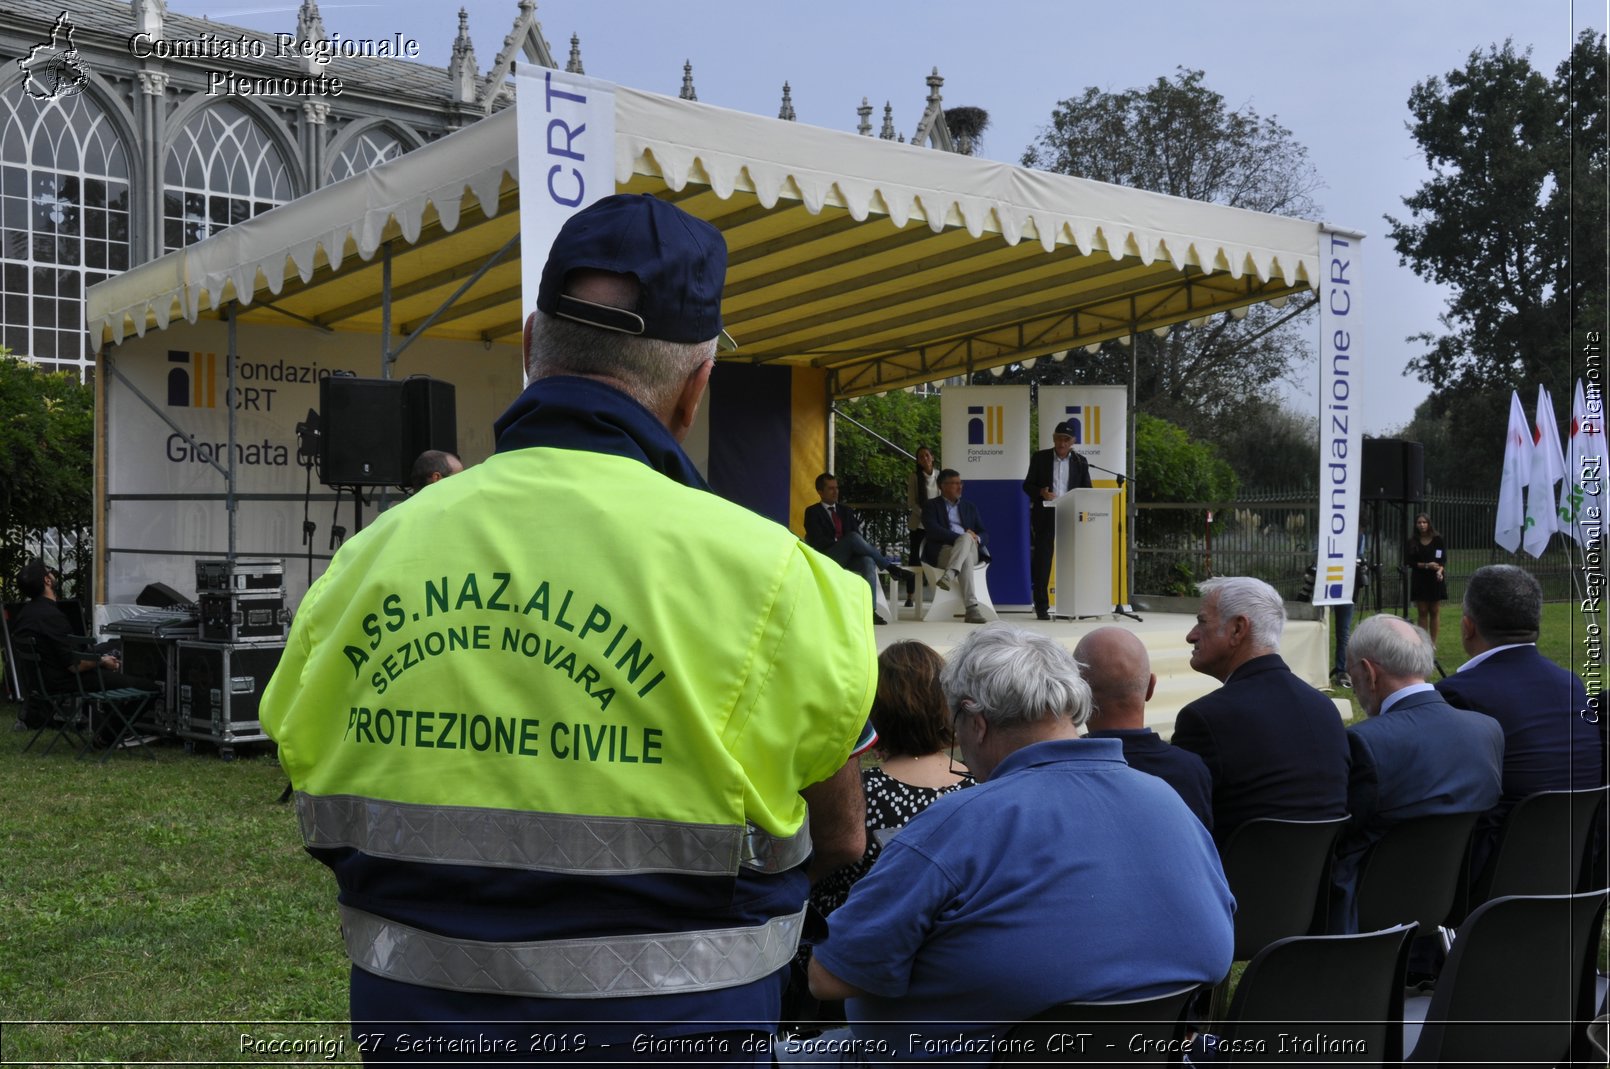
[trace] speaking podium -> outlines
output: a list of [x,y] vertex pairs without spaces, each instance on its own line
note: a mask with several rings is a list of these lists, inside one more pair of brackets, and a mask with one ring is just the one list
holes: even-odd
[[1053,608],[1058,615],[1077,617],[1099,616],[1113,612],[1115,601],[1112,590],[1113,532],[1114,499],[1120,491],[1112,487],[1078,488],[1042,505],[1055,511],[1055,559],[1053,573]]

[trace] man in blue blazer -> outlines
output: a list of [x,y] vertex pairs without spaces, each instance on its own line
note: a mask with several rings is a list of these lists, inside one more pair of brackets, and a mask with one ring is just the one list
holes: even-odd
[[1502,730],[1494,719],[1449,706],[1426,679],[1434,667],[1434,651],[1428,633],[1395,616],[1377,615],[1366,620],[1351,634],[1346,667],[1368,719],[1347,730],[1352,759],[1347,807],[1352,821],[1338,845],[1332,880],[1339,894],[1333,897],[1333,932],[1357,931],[1353,900],[1360,863],[1366,850],[1397,822],[1423,816],[1487,811],[1499,801],[1505,745]]
[[1279,594],[1265,582],[1249,577],[1227,577],[1200,582],[1202,598],[1196,624],[1186,638],[1192,645],[1191,668],[1221,680],[1224,686],[1186,705],[1178,714],[1171,743],[1201,756],[1213,777],[1214,835],[1222,847],[1242,822],[1265,817],[1299,820],[1323,820],[1346,816],[1349,756],[1347,739],[1338,710],[1331,700],[1293,674],[1278,654],[1286,612]]
[[947,591],[952,583],[958,583],[963,597],[967,623],[988,623],[980,607],[975,588],[975,571],[977,564],[990,559],[986,543],[987,531],[977,506],[962,498],[963,479],[954,469],[942,469],[938,481],[940,496],[923,503],[924,540],[921,553],[923,562],[943,571],[937,585]]
[[1603,759],[1596,715],[1589,707],[1583,682],[1573,673],[1552,663],[1536,649],[1541,626],[1542,590],[1533,575],[1513,565],[1491,565],[1478,569],[1468,580],[1462,607],[1461,640],[1469,660],[1454,674],[1439,681],[1435,688],[1453,706],[1486,714],[1501,725],[1505,742],[1502,798],[1477,827],[1481,834],[1473,851],[1473,865],[1483,862],[1503,819],[1518,800],[1538,791],[1592,788],[1603,783]]
[[1591,717],[1584,685],[1575,674],[1550,662],[1536,647],[1541,625],[1542,593],[1539,582],[1529,572],[1511,565],[1491,565],[1476,570],[1467,583],[1460,626],[1462,645],[1470,659],[1456,672],[1437,683],[1438,691],[1451,705],[1484,713],[1498,721],[1505,735],[1503,798],[1508,804],[1537,791],[1591,788],[1600,785],[1603,766],[1596,723]]

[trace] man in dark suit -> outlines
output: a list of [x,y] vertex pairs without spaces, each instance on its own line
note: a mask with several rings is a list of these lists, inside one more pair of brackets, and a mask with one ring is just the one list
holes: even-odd
[[975,569],[979,563],[990,559],[986,543],[987,531],[976,506],[961,497],[963,482],[958,472],[952,469],[943,469],[939,477],[940,496],[924,503],[923,510],[924,540],[922,550],[923,562],[944,572],[936,584],[947,591],[952,583],[958,583],[963,597],[967,623],[985,623],[989,621],[982,611],[975,587]]
[[1200,756],[1169,744],[1144,724],[1144,709],[1153,694],[1157,679],[1151,671],[1146,647],[1133,633],[1121,627],[1109,626],[1093,630],[1080,640],[1074,651],[1081,673],[1092,691],[1092,710],[1087,725],[1086,738],[1117,738],[1122,742],[1124,759],[1130,767],[1162,779],[1170,785],[1209,831],[1213,829],[1212,778]]
[[835,475],[825,472],[816,477],[815,486],[821,501],[807,508],[804,515],[805,541],[807,545],[829,557],[845,569],[862,575],[872,587],[876,603],[877,570],[886,570],[897,579],[911,585],[914,577],[897,562],[886,557],[867,541],[860,532],[861,524],[859,516],[850,506],[839,503],[839,488]]
[[1053,558],[1056,524],[1055,510],[1047,505],[1072,489],[1091,487],[1088,461],[1073,450],[1074,438],[1072,425],[1064,421],[1054,428],[1052,448],[1037,451],[1032,456],[1023,488],[1030,502],[1031,573],[1034,605],[1037,618],[1049,620],[1049,589]]
[[1356,931],[1353,898],[1359,865],[1366,850],[1397,822],[1423,816],[1487,811],[1499,800],[1504,750],[1503,732],[1494,719],[1450,707],[1426,679],[1434,667],[1434,652],[1428,633],[1395,616],[1376,615],[1363,622],[1350,637],[1346,669],[1368,718],[1347,730],[1351,754],[1348,806],[1351,823],[1338,845],[1332,879],[1339,893],[1333,897],[1333,931]]
[[1186,638],[1192,645],[1191,668],[1221,680],[1225,686],[1185,706],[1177,716],[1172,743],[1202,756],[1213,778],[1215,836],[1222,846],[1242,823],[1255,818],[1322,820],[1346,816],[1349,755],[1346,735],[1335,704],[1292,673],[1277,652],[1286,614],[1279,594],[1265,582],[1247,577],[1229,577],[1200,582],[1202,598],[1196,624]]
[[1485,857],[1498,825],[1518,800],[1538,791],[1584,789],[1600,785],[1603,767],[1600,737],[1582,681],[1573,673],[1550,662],[1535,646],[1541,627],[1542,593],[1539,582],[1525,570],[1511,565],[1489,565],[1471,574],[1464,595],[1460,628],[1463,647],[1470,659],[1455,673],[1435,685],[1448,704],[1488,715],[1502,727],[1505,743],[1501,800],[1480,823],[1471,861],[1478,865]]

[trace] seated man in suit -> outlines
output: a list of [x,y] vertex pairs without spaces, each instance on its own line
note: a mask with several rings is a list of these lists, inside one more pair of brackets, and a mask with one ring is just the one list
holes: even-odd
[[1049,620],[1049,592],[1056,528],[1056,512],[1044,504],[1056,500],[1069,491],[1092,486],[1088,462],[1073,449],[1073,426],[1066,422],[1057,424],[1053,432],[1053,448],[1035,451],[1022,487],[1030,502],[1031,575],[1034,606],[1038,619]]
[[1122,743],[1124,757],[1129,766],[1167,781],[1208,830],[1213,829],[1212,779],[1202,759],[1195,753],[1170,745],[1144,724],[1144,709],[1153,694],[1157,680],[1151,671],[1146,647],[1131,631],[1110,625],[1091,631],[1080,640],[1074,652],[1083,676],[1091,688],[1093,705],[1085,738],[1118,738]]
[[862,575],[873,588],[876,602],[877,570],[886,570],[897,579],[913,586],[915,578],[894,560],[885,556],[860,533],[861,522],[857,513],[848,505],[839,503],[839,488],[835,475],[824,472],[815,479],[815,486],[820,498],[819,504],[807,507],[804,515],[805,541],[808,546],[824,554],[845,569]]
[[923,506],[924,540],[922,550],[923,562],[944,572],[936,584],[947,591],[953,582],[959,584],[965,607],[965,620],[970,623],[986,623],[975,589],[975,569],[979,563],[990,559],[986,544],[987,532],[977,507],[962,498],[963,480],[957,471],[948,468],[941,471],[939,478],[940,496],[929,500]]
[[1333,931],[1356,932],[1352,896],[1363,854],[1392,824],[1420,816],[1487,811],[1499,800],[1504,749],[1503,731],[1494,719],[1450,707],[1425,678],[1433,671],[1434,652],[1427,632],[1395,616],[1376,615],[1359,624],[1350,638],[1346,668],[1368,719],[1347,730],[1351,754],[1348,806],[1351,823],[1338,844],[1332,879],[1339,893],[1333,897]]
[[1331,700],[1293,674],[1278,654],[1286,614],[1279,594],[1265,582],[1247,576],[1210,579],[1199,584],[1202,597],[1195,627],[1188,634],[1193,669],[1221,680],[1225,685],[1183,707],[1177,717],[1171,743],[1201,755],[1214,780],[1214,834],[1222,847],[1241,824],[1255,818],[1322,820],[1346,816],[1349,753],[1342,720]]
[[1473,572],[1465,589],[1460,626],[1462,644],[1470,660],[1435,686],[1448,704],[1488,715],[1502,727],[1505,742],[1501,800],[1477,828],[1482,832],[1473,851],[1473,864],[1482,862],[1498,825],[1518,800],[1538,791],[1587,789],[1600,785],[1603,766],[1600,735],[1582,681],[1573,673],[1550,662],[1535,645],[1541,628],[1542,590],[1533,575],[1513,565],[1490,565]]
[[851,1028],[874,1062],[983,1061],[1010,1025],[1062,1001],[1112,1001],[1151,998],[1194,984],[1216,982],[1229,969],[1233,948],[1233,902],[1211,837],[1165,782],[1126,767],[1118,741],[1076,737],[1090,710],[1090,692],[1071,653],[1048,637],[1002,623],[973,632],[954,651],[941,675],[962,755],[980,784],[936,799],[886,844],[877,863],[833,915],[830,934],[809,963],[810,988],[819,999],[845,998]]

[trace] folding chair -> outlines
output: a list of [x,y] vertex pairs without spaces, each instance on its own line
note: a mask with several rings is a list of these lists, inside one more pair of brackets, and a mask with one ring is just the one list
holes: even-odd
[[72,736],[73,742],[82,745],[86,736],[78,729],[81,721],[78,692],[52,692],[46,685],[42,657],[38,651],[34,636],[26,634],[12,635],[13,648],[20,667],[19,678],[23,686],[25,709],[31,706],[43,713],[43,720],[22,751],[27,753],[46,730],[54,728],[56,733],[40,753],[46,754],[65,736]]
[[1559,1064],[1567,1060],[1573,1047],[1582,1050],[1587,1024],[1595,1012],[1594,974],[1606,903],[1606,890],[1570,895],[1501,897],[1478,906],[1460,928],[1433,994],[1406,1002],[1404,1042],[1409,1063],[1460,1064]]
[[[103,747],[100,759],[103,763],[115,751],[122,748],[125,740],[135,737],[135,722],[155,695],[153,691],[132,687],[106,687],[97,659],[97,668],[74,674],[78,681],[80,705],[86,717],[86,730],[77,756],[81,758],[95,747],[97,736],[104,733],[98,730],[97,715],[109,717],[115,731]],[[83,637],[73,637],[69,647],[85,659],[97,657],[93,641]],[[146,750],[146,756],[155,762],[155,755]]]
[[1301,936],[1278,940],[1261,949],[1244,971],[1225,1020],[1217,1032],[1217,1064],[1273,1063],[1336,1066],[1397,1066],[1402,1052],[1403,987],[1408,951],[1416,926],[1406,923],[1382,931],[1353,935]]
[[1024,1064],[1095,1068],[1105,1065],[1176,1065],[1185,1044],[1186,1010],[1202,985],[1194,985],[1149,999],[1106,1002],[1070,1002],[1058,1004],[1014,1026],[1006,1035],[1002,1051],[994,1059],[993,1065]]
[[1361,863],[1354,897],[1358,930],[1377,930],[1392,924],[1413,921],[1418,923],[1421,935],[1435,935],[1453,904],[1460,874],[1466,860],[1471,831],[1480,813],[1473,812],[1460,814],[1441,814],[1409,819],[1391,826],[1380,840],[1371,845]]

